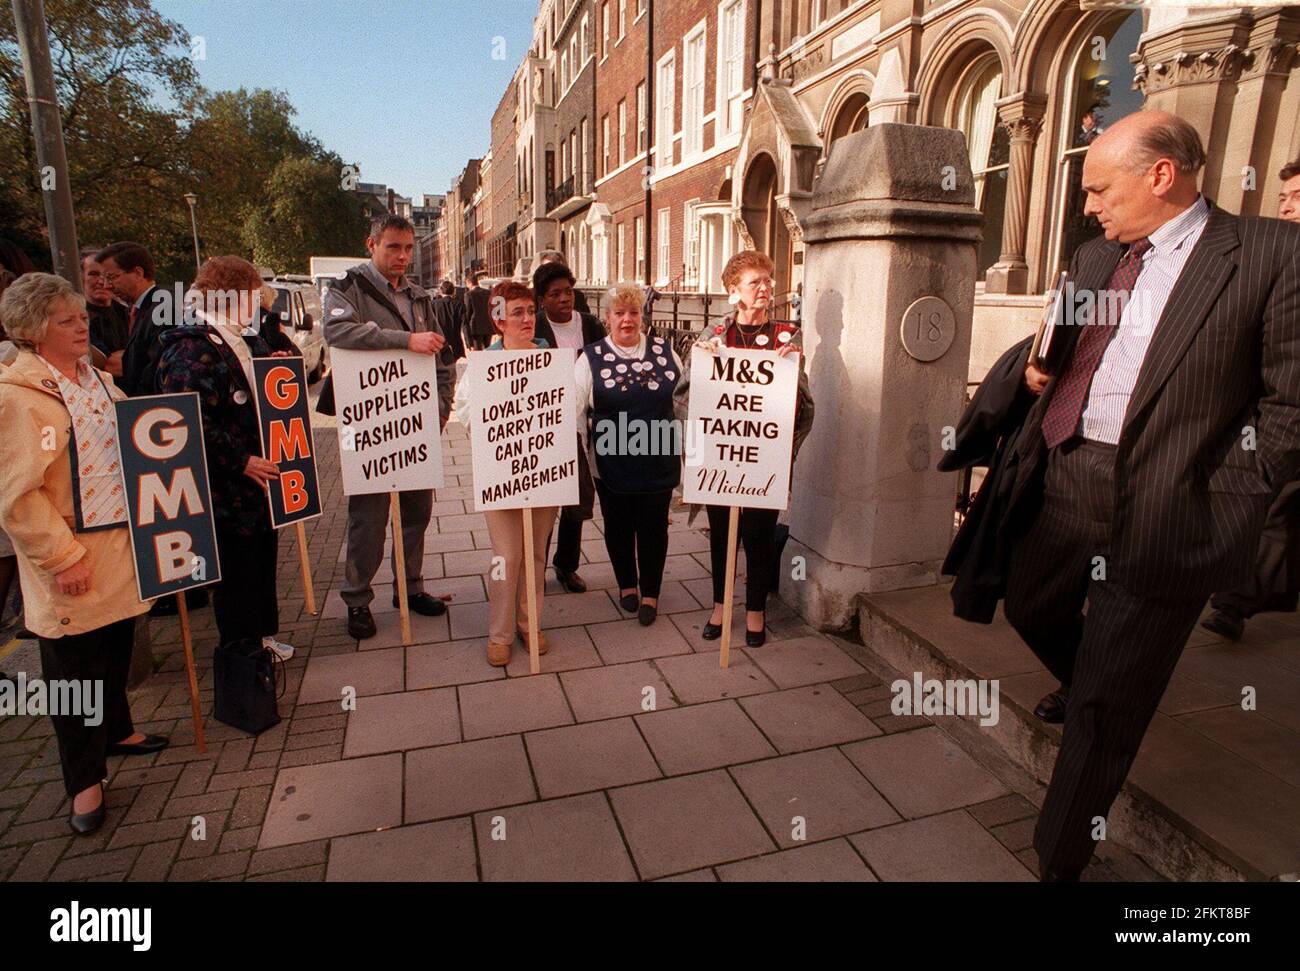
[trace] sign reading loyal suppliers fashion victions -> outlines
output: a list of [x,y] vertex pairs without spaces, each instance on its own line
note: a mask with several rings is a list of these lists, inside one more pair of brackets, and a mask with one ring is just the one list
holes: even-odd
[[463,380],[470,381],[469,392],[475,511],[571,505],[578,503],[577,438],[573,381],[573,354],[567,350],[539,350],[531,351],[497,351],[473,354]]
[[331,362],[340,440],[340,462],[345,495],[358,495],[443,487],[443,469],[435,356],[404,350],[350,350],[331,348]]
[[190,392],[131,398],[115,402],[119,449],[140,600],[145,601],[220,581],[221,577],[198,395]]
[[771,352],[724,348],[715,354],[697,347],[692,349],[683,500],[688,503],[773,509],[783,509],[787,506],[799,371],[797,356],[780,357]]

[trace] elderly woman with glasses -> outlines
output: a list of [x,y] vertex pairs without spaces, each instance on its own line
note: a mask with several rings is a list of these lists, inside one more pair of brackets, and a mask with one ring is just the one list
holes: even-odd
[[279,474],[277,466],[263,457],[256,408],[252,358],[290,355],[283,351],[273,352],[255,330],[260,322],[262,279],[253,265],[235,255],[210,258],[199,270],[191,290],[185,325],[165,331],[157,371],[157,388],[161,393],[198,392],[221,568],[221,580],[213,589],[213,611],[222,644],[255,638],[284,661],[293,657],[294,647],[276,640],[279,624],[277,588],[278,538],[271,523],[266,489]]
[[[488,510],[484,513],[491,543],[493,568],[489,572],[488,586],[489,618],[488,663],[496,667],[508,666],[516,634],[526,645],[528,640],[527,591],[525,580],[523,515],[532,515],[535,604],[540,619],[545,583],[546,547],[559,510],[552,506],[526,509]],[[495,285],[489,294],[492,322],[499,336],[484,350],[488,352],[506,350],[544,350],[549,346],[546,340],[534,336],[536,321],[535,301],[532,289],[522,283],[508,280]],[[467,431],[474,419],[474,389],[471,382],[461,381],[456,390],[455,411]],[[539,630],[538,655],[546,654],[550,648],[546,635]]]
[[625,283],[608,291],[605,322],[610,336],[586,346],[576,364],[575,379],[580,416],[579,427],[586,435],[592,457],[591,464],[604,519],[604,538],[620,590],[619,604],[646,626],[654,623],[667,553],[669,504],[681,474],[681,428],[674,416],[673,395],[684,369],[668,341],[645,333],[642,327],[643,290]]
[[0,370],[0,523],[14,544],[25,601],[27,626],[38,635],[43,679],[47,684],[56,680],[103,686],[98,711],[51,712],[67,794],[72,803],[70,826],[78,835],[97,831],[106,817],[102,782],[107,778],[106,756],[154,753],[168,746],[168,739],[135,732],[126,693],[137,616],[149,610],[138,596],[113,402],[124,397],[109,375],[85,363],[90,346],[90,328],[84,300],[63,277],[30,272],[9,285],[0,299],[0,319],[19,352],[11,366]]
[[[773,279],[774,266],[769,256],[749,249],[733,256],[723,269],[722,281],[735,310],[719,324],[701,331],[695,344],[715,354],[727,348],[763,351],[785,356],[793,353],[800,359],[792,463],[812,427],[814,407],[801,351],[802,342],[798,324],[778,322],[769,318],[774,286]],[[746,574],[746,646],[761,647],[766,639],[765,612],[776,564],[776,528],[780,512],[773,509],[742,508],[739,517],[738,536],[745,552]],[[720,638],[725,590],[729,507],[708,505],[713,592],[713,611],[701,634],[707,641]],[[689,397],[689,375],[676,389],[676,410],[679,418],[686,420]]]

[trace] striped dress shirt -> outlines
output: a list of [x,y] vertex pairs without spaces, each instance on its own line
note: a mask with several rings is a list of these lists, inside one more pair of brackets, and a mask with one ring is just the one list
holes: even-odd
[[1167,300],[1208,220],[1210,207],[1204,197],[1200,195],[1193,204],[1150,234],[1151,248],[1144,254],[1142,268],[1123,310],[1116,333],[1107,348],[1094,376],[1082,416],[1081,433],[1086,439],[1118,445],[1129,400]]

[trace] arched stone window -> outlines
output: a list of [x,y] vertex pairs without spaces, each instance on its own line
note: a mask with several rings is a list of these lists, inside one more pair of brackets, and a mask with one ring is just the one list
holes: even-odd
[[1002,78],[1000,60],[991,53],[972,63],[958,90],[956,123],[966,136],[975,188],[975,204],[985,216],[983,235],[978,256],[978,272],[980,277],[1000,258],[1006,204],[1009,163],[1009,137],[1005,126],[999,123],[996,103],[1000,93]]
[[1062,104],[1065,112],[1058,155],[1060,189],[1056,210],[1054,245],[1054,262],[1058,269],[1065,269],[1078,246],[1102,232],[1095,218],[1084,216],[1085,195],[1082,189],[1082,168],[1088,145],[1110,124],[1142,108],[1144,96],[1133,88],[1135,66],[1128,57],[1136,52],[1144,21],[1143,11],[1125,11],[1104,21],[1084,38],[1064,81]]

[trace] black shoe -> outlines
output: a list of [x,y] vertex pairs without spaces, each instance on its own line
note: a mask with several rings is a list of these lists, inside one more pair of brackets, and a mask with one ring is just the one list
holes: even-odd
[[108,745],[106,754],[110,756],[120,755],[124,756],[152,754],[167,748],[170,740],[165,736],[153,735],[147,735],[141,742],[128,744],[117,743]]
[[350,636],[362,640],[375,636],[377,629],[372,615],[368,606],[348,607],[347,630]]
[[635,613],[638,611],[639,601],[637,594],[634,593],[621,596],[619,600],[620,605],[623,610],[628,613]]
[[174,595],[167,595],[157,599],[149,611],[149,616],[153,617],[176,616],[178,612],[177,602]]
[[1035,716],[1046,723],[1055,724],[1064,723],[1068,697],[1068,690],[1061,688],[1044,696],[1034,710]]
[[[427,593],[422,592],[408,596],[408,607],[414,612],[424,616],[439,616],[447,612],[447,606],[444,601]],[[395,608],[399,606],[398,600],[395,596],[392,603]]]
[[642,603],[640,606],[638,614],[639,623],[643,626],[650,626],[655,620],[657,616],[657,606]]
[[764,645],[766,638],[766,628],[757,632],[746,630],[746,646],[756,648]]
[[106,795],[101,792],[101,803],[97,808],[86,813],[78,814],[74,813],[69,816],[69,826],[78,835],[89,835],[97,831],[102,825],[106,818]]
[[1244,632],[1245,619],[1241,614],[1229,609],[1217,609],[1200,625],[1206,629],[1233,642],[1239,641]]
[[706,622],[702,631],[702,639],[709,641],[716,640],[721,637],[722,629],[721,625]]
[[14,633],[14,637],[20,640],[36,640],[39,636],[24,626],[17,629]]
[[584,581],[576,572],[572,571],[564,570],[557,566],[555,569],[556,576],[560,583],[568,592],[575,593],[582,593],[587,592],[587,586]]

